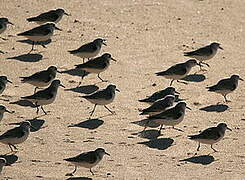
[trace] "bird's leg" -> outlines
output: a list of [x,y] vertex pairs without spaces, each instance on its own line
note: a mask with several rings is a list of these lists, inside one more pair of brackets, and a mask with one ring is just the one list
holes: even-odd
[[186,85],[189,83],[185,82],[184,82],[177,80],[177,82],[182,83]]
[[43,44],[41,44],[43,48],[48,48]]
[[174,125],[172,128],[178,131],[185,132],[181,129],[175,128]]
[[32,41],[32,47],[28,54],[30,54],[34,49],[35,41]]
[[204,64],[208,67],[210,67],[210,65],[204,62],[201,63]]
[[8,144],[11,150],[12,153],[13,151],[13,150],[11,146],[11,144]]
[[41,105],[41,107],[42,111],[46,114],[44,115],[47,115],[47,111],[46,113],[42,106]]
[[215,152],[219,152],[217,150],[212,147],[212,146],[211,144],[211,149],[215,150],[213,151]]
[[36,113],[38,114],[39,110],[39,107],[36,102],[35,105],[37,109]]
[[115,112],[110,110],[107,106],[104,105],[104,106],[110,113],[115,114]]
[[95,174],[93,173],[91,167],[90,169],[90,173],[91,172],[93,176]]
[[145,131],[147,127],[148,123],[149,125],[150,120],[148,120],[145,124],[145,126],[143,131]]
[[35,94],[36,92],[36,91],[38,88],[39,87],[35,87],[34,92]]
[[228,95],[223,95],[224,98],[226,103],[230,102],[232,101],[227,100],[226,96]]
[[171,80],[170,85],[171,86],[174,81],[174,80],[175,79]]
[[91,119],[92,116],[96,108],[97,104],[96,103],[92,111],[91,112],[89,119]]
[[98,78],[103,82],[107,82],[107,80],[103,80],[99,75],[98,73]]
[[200,141],[198,145],[197,151],[199,151],[200,147]]
[[163,125],[161,125],[159,131],[158,131],[160,135],[161,131],[161,130],[163,126]]
[[[200,69],[200,71],[206,71],[208,70],[201,68],[204,66],[201,64],[204,64],[200,61],[198,65],[199,65]],[[196,74],[196,73],[195,72],[195,74]]]
[[85,62],[85,58],[83,58],[83,64]]

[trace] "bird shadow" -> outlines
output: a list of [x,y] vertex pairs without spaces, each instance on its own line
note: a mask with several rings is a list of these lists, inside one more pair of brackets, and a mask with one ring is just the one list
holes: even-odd
[[98,86],[94,85],[87,85],[78,87],[74,88],[64,90],[66,91],[71,91],[79,93],[90,94],[98,90],[100,88]]
[[197,164],[207,165],[212,163],[215,160],[213,156],[209,155],[203,155],[199,156],[194,156],[186,159],[180,160],[178,161],[183,162],[181,161],[189,162]]
[[68,69],[70,70],[61,71],[61,73],[70,74],[68,75],[83,77],[87,76],[89,73],[85,71],[78,69]]
[[10,57],[6,58],[8,59],[12,59],[24,62],[36,62],[40,61],[43,57],[44,56],[38,53],[33,53],[35,54],[23,54],[18,56]]
[[65,180],[92,180],[92,178],[84,177],[71,177],[67,179]]
[[168,148],[173,144],[174,140],[170,138],[161,138],[157,139],[153,139],[149,141],[139,142],[136,144],[142,144],[148,146],[150,148],[161,150],[164,150]]
[[[45,120],[41,119],[33,118],[35,119],[28,120],[31,124],[30,132],[31,130],[31,132],[35,132],[39,130],[40,130],[45,122]],[[24,122],[23,120],[22,122],[15,123],[11,123],[8,125],[19,125],[23,122]]]
[[137,134],[139,137],[149,139],[156,139],[161,135],[159,131],[157,130],[144,130],[146,131],[142,131]]
[[[35,42],[35,45],[47,45],[51,43],[52,41],[52,39],[48,39],[50,40],[39,42]],[[15,41],[18,42],[31,45],[33,44],[33,41],[26,39],[24,40],[19,40]]]
[[82,122],[76,124],[72,124],[67,127],[78,127],[92,130],[95,129],[96,129],[102,125],[103,125],[104,121],[99,119],[88,119],[90,120],[86,120]]
[[191,75],[187,75],[184,79],[183,77],[182,80],[190,82],[201,82],[205,80],[207,78],[202,74],[189,74]]
[[0,158],[2,158],[6,159],[7,164],[6,162],[7,165],[11,165],[15,163],[18,159],[18,156],[14,155],[16,154],[12,154],[8,155],[6,154],[4,155],[0,155]]
[[200,110],[208,112],[224,112],[225,111],[230,107],[224,104],[218,104],[216,105],[212,105],[204,107],[199,109]]
[[20,106],[27,107],[37,108],[36,107],[33,103],[29,102],[31,101],[23,100],[17,100],[19,101],[11,102],[9,103],[12,104],[16,104]]
[[148,121],[148,119],[142,119],[144,120],[134,121],[130,123],[138,125],[142,127],[148,126],[147,127],[155,128],[161,126],[153,121]]

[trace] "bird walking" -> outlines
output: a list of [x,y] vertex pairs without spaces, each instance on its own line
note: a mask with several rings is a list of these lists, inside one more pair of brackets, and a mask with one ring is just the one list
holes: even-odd
[[94,107],[92,111],[91,112],[89,119],[90,119],[95,111],[97,105],[103,105],[110,113],[114,114],[114,112],[109,109],[106,105],[112,103],[115,97],[115,91],[121,92],[116,88],[116,86],[114,85],[108,85],[105,89],[99,90],[94,93],[90,95],[84,96],[81,97],[84,98],[93,104],[94,104]]
[[106,40],[104,39],[98,38],[93,41],[88,43],[87,43],[83,45],[77,49],[68,51],[69,53],[79,57],[82,58],[83,58],[83,64],[85,59],[85,58],[89,59],[97,56],[99,53],[102,47],[102,45],[105,45],[106,47]]
[[32,74],[34,75],[23,77],[19,77],[23,80],[20,81],[23,83],[27,83],[32,85],[35,86],[34,93],[35,93],[38,88],[42,88],[50,85],[53,80],[55,79],[57,71],[59,73],[60,73],[55,66],[51,66],[46,70],[40,71],[36,73]]
[[[0,18],[0,35],[1,33],[2,35],[3,31],[4,33],[7,28],[8,23],[9,24],[13,25],[13,23],[12,23],[7,19],[9,18]],[[8,40],[6,39],[1,37],[2,40]]]
[[91,151],[82,153],[74,157],[63,159],[66,161],[71,163],[75,165],[75,168],[73,172],[71,173],[66,174],[66,176],[73,176],[73,175],[76,171],[78,166],[90,169],[91,174],[94,175],[92,168],[98,164],[103,158],[104,155],[106,155],[110,156],[110,154],[106,152],[103,148],[98,148],[94,151]]
[[208,91],[214,92],[220,94],[224,97],[225,101],[225,102],[229,102],[226,97],[227,95],[228,94],[234,91],[238,86],[238,82],[239,80],[244,81],[243,79],[238,76],[240,75],[233,75],[229,78],[223,79],[221,80],[215,85],[208,87],[207,86]]
[[227,129],[231,131],[233,131],[227,126],[228,125],[224,123],[220,123],[215,127],[211,127],[207,129],[206,129],[199,134],[195,135],[188,136],[189,138],[190,139],[198,142],[198,146],[197,151],[199,151],[201,142],[203,144],[207,144],[211,145],[211,149],[215,152],[217,152],[217,150],[213,148],[213,144],[214,144],[220,141],[224,136]]
[[60,86],[65,88],[66,87],[61,84],[60,80],[54,80],[50,85],[48,88],[41,90],[37,92],[30,96],[21,97],[21,99],[27,100],[31,102],[35,105],[37,109],[36,113],[38,114],[39,110],[39,106],[41,106],[41,110],[45,113],[43,114],[47,114],[43,108],[44,105],[47,105],[53,103],[55,101],[59,85]]

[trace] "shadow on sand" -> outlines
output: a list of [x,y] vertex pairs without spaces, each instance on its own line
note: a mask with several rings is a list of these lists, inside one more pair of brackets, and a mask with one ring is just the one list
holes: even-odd
[[173,144],[174,140],[170,138],[160,138],[158,139],[154,139],[149,141],[141,142],[136,143],[138,144],[142,144],[148,146],[150,148],[161,150],[164,150],[168,148]]
[[219,104],[215,105],[212,105],[198,109],[200,110],[208,112],[222,112],[226,111],[229,107],[227,105],[223,104]]
[[212,163],[215,160],[213,156],[207,155],[203,155],[199,156],[194,156],[186,159],[180,160],[180,162],[185,161],[185,162],[189,162],[197,164],[207,165]]
[[67,127],[78,127],[92,130],[95,129],[96,129],[102,125],[103,125],[104,121],[99,119],[88,119],[90,120],[86,120],[82,122],[76,124],[72,124]]

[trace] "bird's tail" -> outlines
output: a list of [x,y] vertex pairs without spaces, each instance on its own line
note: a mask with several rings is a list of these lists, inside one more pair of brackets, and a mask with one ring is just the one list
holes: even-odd
[[160,72],[154,73],[158,76],[162,76],[167,75],[166,71],[161,71],[163,72]]
[[198,137],[198,135],[191,135],[187,137],[192,140],[194,139],[197,139]]
[[39,20],[35,17],[33,17],[26,19],[28,22],[38,21]]

